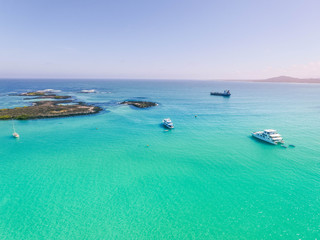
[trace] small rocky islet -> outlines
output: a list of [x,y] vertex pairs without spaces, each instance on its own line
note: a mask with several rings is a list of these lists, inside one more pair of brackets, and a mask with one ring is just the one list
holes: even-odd
[[139,108],[147,108],[155,106],[159,105],[158,104],[154,102],[142,101],[135,101],[129,100],[131,101],[127,100],[129,101],[124,101],[119,104],[122,104],[129,105]]
[[41,91],[36,91],[34,92],[30,92],[19,94],[17,95],[20,96],[32,97],[30,98],[24,98],[24,100],[39,99],[53,99],[51,100],[42,100],[33,102],[31,106],[18,107],[10,109],[0,109],[0,120],[12,120],[10,119],[23,120],[34,119],[47,118],[66,117],[71,116],[84,115],[95,114],[103,110],[97,106],[91,105],[81,102],[75,102],[71,96],[63,96]]

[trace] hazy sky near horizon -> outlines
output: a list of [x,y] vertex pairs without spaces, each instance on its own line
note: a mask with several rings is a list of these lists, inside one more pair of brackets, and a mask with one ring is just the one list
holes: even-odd
[[298,77],[320,77],[320,23],[320,0],[164,0],[160,1],[146,0],[103,0],[0,0],[0,78],[123,78],[186,79],[259,79],[282,75]]

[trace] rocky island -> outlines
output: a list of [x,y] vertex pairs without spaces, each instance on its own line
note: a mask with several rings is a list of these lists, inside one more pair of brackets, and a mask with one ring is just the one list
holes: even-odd
[[124,101],[119,104],[122,104],[131,105],[136,107],[139,108],[147,108],[155,106],[159,105],[158,104],[153,102],[141,101]]
[[102,108],[81,102],[75,102],[74,100],[70,100],[71,96],[60,96],[53,94],[49,93],[37,92],[29,92],[27,93],[19,94],[19,96],[32,96],[35,98],[26,98],[23,100],[36,99],[55,99],[53,100],[45,100],[33,102],[31,106],[18,107],[11,109],[0,109],[0,120],[8,120],[12,119],[21,120],[47,118],[66,117],[70,116],[83,115],[94,114],[100,112]]

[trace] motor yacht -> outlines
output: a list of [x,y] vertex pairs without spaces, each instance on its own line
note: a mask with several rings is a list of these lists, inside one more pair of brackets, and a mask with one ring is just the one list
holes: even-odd
[[172,122],[170,118],[165,119],[163,121],[163,125],[168,128],[171,129],[175,128],[174,127]]
[[283,139],[281,135],[276,132],[278,131],[271,129],[267,129],[263,131],[253,132],[252,135],[254,137],[264,141],[275,145],[279,143],[284,143]]

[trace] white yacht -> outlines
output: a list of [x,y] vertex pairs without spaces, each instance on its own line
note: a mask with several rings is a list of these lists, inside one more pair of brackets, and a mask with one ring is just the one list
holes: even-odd
[[252,136],[257,138],[259,139],[275,145],[279,143],[284,143],[283,139],[281,135],[276,132],[278,131],[271,129],[267,129],[263,131],[254,132],[253,131]]
[[163,121],[163,125],[168,128],[171,129],[175,128],[174,127],[172,122],[170,118],[165,119]]

